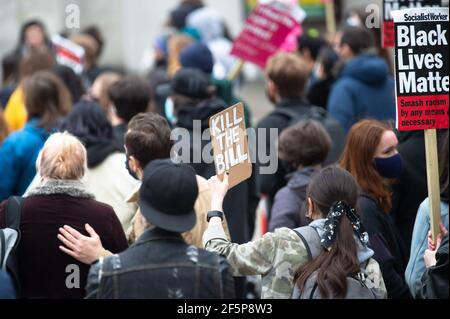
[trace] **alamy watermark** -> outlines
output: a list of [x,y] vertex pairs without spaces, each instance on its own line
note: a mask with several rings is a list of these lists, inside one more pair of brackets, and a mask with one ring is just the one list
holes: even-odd
[[[201,120],[193,120],[193,126],[191,130],[183,128],[176,128],[171,131],[171,139],[174,143],[171,152],[171,161],[189,164],[210,164],[214,163],[213,149],[211,141],[210,129],[202,129]],[[274,174],[278,169],[278,149],[277,145],[278,135],[278,128],[258,128],[257,130],[253,128],[247,128],[245,133],[248,139],[249,153],[249,161],[254,164],[258,163],[257,168],[260,174]],[[239,154],[234,154],[231,152],[224,157],[219,165],[227,168],[238,163]],[[231,136],[223,135],[223,144],[227,139],[231,139]],[[229,134],[234,134],[231,130]]]
[[70,30],[71,29],[80,29],[80,9],[78,5],[73,3],[68,5],[67,5],[65,9],[65,27]]
[[65,272],[69,274],[66,276],[65,284],[68,289],[72,289],[76,288],[76,289],[80,288],[80,269],[78,265],[74,264],[70,264],[66,266],[65,271]]

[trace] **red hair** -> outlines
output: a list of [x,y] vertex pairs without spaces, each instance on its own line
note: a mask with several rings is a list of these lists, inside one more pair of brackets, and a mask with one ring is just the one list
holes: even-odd
[[392,128],[386,124],[375,120],[363,120],[353,125],[349,132],[344,150],[340,160],[339,165],[351,173],[363,191],[375,199],[384,212],[388,213],[392,209],[391,193],[388,181],[381,176],[377,171],[374,165],[373,160],[376,150],[381,140],[382,134],[388,130],[392,130]]

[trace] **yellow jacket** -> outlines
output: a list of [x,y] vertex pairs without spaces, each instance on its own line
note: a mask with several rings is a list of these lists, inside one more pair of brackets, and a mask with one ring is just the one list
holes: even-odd
[[25,125],[27,121],[27,116],[28,118],[27,111],[25,105],[24,96],[22,88],[19,86],[13,93],[10,98],[8,103],[6,106],[4,113],[4,117],[6,121],[11,132],[16,131],[22,129]]

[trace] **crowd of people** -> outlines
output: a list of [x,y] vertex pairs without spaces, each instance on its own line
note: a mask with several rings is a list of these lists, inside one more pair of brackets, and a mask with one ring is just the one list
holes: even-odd
[[[436,239],[431,236],[424,137],[421,131],[398,132],[395,128],[395,86],[390,59],[379,45],[379,30],[364,27],[364,16],[354,9],[334,36],[306,32],[298,38],[298,51],[277,53],[270,58],[265,69],[265,93],[274,108],[255,124],[249,106],[235,93],[243,78],[230,80],[227,76],[237,60],[229,52],[233,41],[220,14],[199,0],[183,0],[168,16],[165,31],[154,40],[155,63],[145,76],[125,73],[111,67],[98,65],[106,41],[98,28],[91,25],[74,34],[62,34],[85,50],[84,71],[79,75],[69,67],[57,63],[49,35],[42,21],[32,20],[23,25],[16,48],[2,59],[3,80],[0,96],[0,298],[86,298],[97,299],[124,298],[262,298],[305,299],[330,298],[409,299],[448,298],[448,231],[449,143],[448,130],[438,130],[441,206],[440,232]],[[208,129],[211,116],[242,100],[247,127],[254,127],[267,155],[278,164],[275,174],[264,174],[262,168],[268,163],[257,158],[250,178],[229,190],[228,173],[220,180],[211,161],[183,161],[201,155],[209,140],[175,140],[177,129],[195,134],[195,121],[202,131]],[[257,238],[257,208],[264,202],[269,230]],[[273,137],[269,129],[277,129],[278,136]],[[174,144],[183,143],[175,153]],[[187,157],[177,152],[190,152]]]

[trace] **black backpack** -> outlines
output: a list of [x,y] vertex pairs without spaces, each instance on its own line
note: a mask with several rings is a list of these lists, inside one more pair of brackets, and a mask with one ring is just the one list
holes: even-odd
[[[368,287],[370,280],[366,280],[367,276],[366,269],[369,262],[361,263],[361,267],[359,274],[349,274],[347,277],[347,293],[345,299],[378,299],[376,291],[372,288]],[[305,226],[294,229],[294,230],[302,241],[306,248],[309,260],[317,257],[323,249],[320,243],[320,238],[318,232],[312,226]],[[310,275],[306,282],[303,291],[300,291],[297,285],[295,285],[294,291],[291,299],[322,299],[316,279],[317,277],[317,270]]]
[[332,146],[326,160],[325,159],[324,165],[334,164],[338,161],[340,157],[345,144],[345,133],[338,121],[329,116],[328,112],[323,108],[316,106],[310,106],[308,107],[303,107],[301,112],[292,109],[280,107],[275,108],[273,115],[274,114],[284,117],[288,120],[288,126],[291,126],[302,120],[315,120],[321,123],[330,135],[332,142]]
[[23,204],[23,197],[13,196],[8,199],[5,217],[5,228],[0,229],[0,269],[8,273],[12,277],[16,290],[17,295],[20,296],[20,286],[18,266],[18,248],[21,237],[20,227],[21,219],[21,212]]

